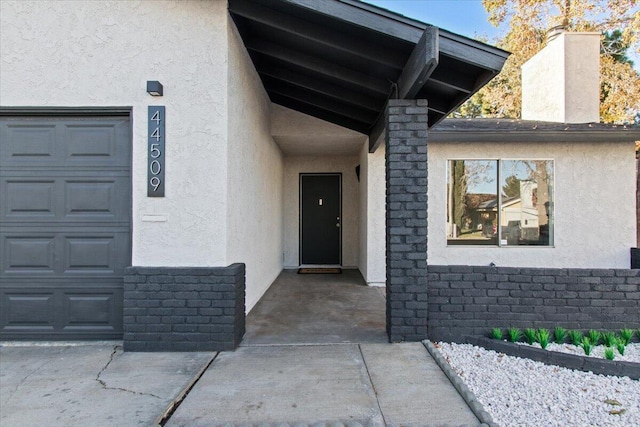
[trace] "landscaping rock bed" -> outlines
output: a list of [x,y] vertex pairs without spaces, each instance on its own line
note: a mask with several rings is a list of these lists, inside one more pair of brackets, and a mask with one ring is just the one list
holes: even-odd
[[[640,381],[623,376],[606,376],[545,364],[526,358],[509,356],[502,349],[497,352],[468,344],[424,343],[451,379],[466,400],[472,403],[480,414],[484,411],[490,415],[479,419],[492,426],[519,426],[579,426],[588,425],[625,427],[640,426]],[[512,344],[508,348],[523,347],[519,349],[544,359],[542,352],[552,353],[546,350]],[[590,358],[571,355],[585,360]],[[591,359],[598,363],[604,360]],[[478,410],[479,404],[484,410]]]
[[586,372],[591,372],[595,374],[621,376],[625,376],[636,380],[640,379],[640,363],[625,361],[608,360],[580,355],[566,353],[524,345],[483,337],[466,337],[465,342],[469,344],[502,353],[507,355],[529,359],[550,365],[554,365]]

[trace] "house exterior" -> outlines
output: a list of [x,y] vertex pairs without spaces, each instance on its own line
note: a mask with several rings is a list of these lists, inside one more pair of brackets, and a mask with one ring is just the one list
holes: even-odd
[[[125,2],[3,1],[0,5],[0,145],[1,211],[0,336],[4,339],[123,339],[127,351],[233,349],[243,337],[245,317],[284,268],[324,265],[358,268],[369,285],[387,286],[388,335],[393,342],[476,332],[496,321],[497,295],[470,296],[486,283],[545,283],[540,277],[589,277],[588,286],[615,286],[613,294],[601,289],[598,295],[620,295],[633,303],[615,308],[616,318],[585,310],[579,325],[604,325],[629,315],[638,323],[638,274],[629,268],[629,248],[635,245],[635,170],[633,141],[640,138],[638,129],[590,124],[580,116],[537,117],[535,105],[529,118],[546,122],[472,122],[442,120],[499,72],[508,54],[498,49],[354,0],[213,0],[207,1]],[[533,235],[522,227],[517,238],[504,238],[496,204],[495,230],[475,245],[448,244],[447,233],[455,224],[447,209],[448,168],[452,161],[464,161],[464,169],[480,161],[489,161],[482,174],[495,170],[493,181],[496,203],[500,202],[500,168],[511,166],[516,175],[529,165],[536,173],[518,177],[521,195],[529,194]],[[524,297],[507,296],[512,314],[525,304]],[[553,315],[518,316],[518,320],[554,321]],[[553,55],[566,55],[561,48],[541,63],[558,62]],[[573,297],[554,294],[555,304]],[[482,317],[473,313],[479,304],[486,308]],[[582,105],[582,97],[566,105]]]

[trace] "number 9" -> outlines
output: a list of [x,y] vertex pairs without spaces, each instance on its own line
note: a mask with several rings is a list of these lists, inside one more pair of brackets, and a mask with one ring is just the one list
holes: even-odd
[[151,178],[149,182],[150,182],[151,186],[154,186],[153,191],[157,191],[157,190],[161,183],[161,180],[156,176],[155,176]]

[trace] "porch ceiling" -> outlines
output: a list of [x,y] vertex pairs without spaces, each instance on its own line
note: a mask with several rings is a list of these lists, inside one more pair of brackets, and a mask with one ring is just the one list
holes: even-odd
[[356,131],[369,136],[372,151],[384,128],[383,111],[388,98],[427,99],[429,104],[428,122],[433,127],[485,84],[501,70],[508,53],[496,48],[355,0],[229,0],[229,10],[272,102]]

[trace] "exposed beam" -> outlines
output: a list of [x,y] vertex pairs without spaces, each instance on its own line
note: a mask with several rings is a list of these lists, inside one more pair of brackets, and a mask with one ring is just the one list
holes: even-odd
[[331,62],[300,52],[295,51],[263,40],[253,38],[250,40],[245,40],[245,45],[248,50],[258,52],[262,54],[299,67],[343,81],[350,83],[368,91],[375,92],[384,96],[388,95],[391,86],[389,82],[377,77],[346,68]]
[[256,3],[245,0],[235,0],[230,3],[230,12],[267,26],[310,41],[315,42],[360,58],[392,68],[400,69],[405,60],[405,55],[401,52],[385,48],[357,38],[350,37],[337,31],[328,31],[326,27],[299,18],[292,15],[279,12],[271,8],[262,6]]
[[381,144],[384,139],[384,137],[386,126],[386,105],[385,107],[373,126],[369,132],[369,153],[374,153]]
[[369,127],[368,124],[353,120],[337,114],[331,111],[326,110],[310,104],[303,100],[299,100],[275,93],[270,93],[269,95],[272,102],[283,106],[326,121],[361,133],[366,134]]
[[321,95],[302,88],[288,85],[285,83],[272,80],[262,80],[265,88],[269,94],[274,93],[312,105],[327,111],[330,111],[338,115],[346,117],[370,125],[375,121],[377,115],[375,113],[345,104],[339,100],[325,97]]
[[[361,6],[354,2],[348,0],[336,1],[300,0],[280,0],[282,3],[324,15],[328,17],[355,25],[408,42],[417,43],[422,36],[424,31],[429,25],[421,22],[407,19],[399,15],[374,7]],[[503,50],[472,39],[443,30],[440,30],[440,47],[441,53],[445,53],[488,70],[500,71],[509,54]]]
[[384,102],[383,97],[379,100],[348,88],[332,84],[325,80],[321,80],[283,67],[278,67],[273,65],[261,64],[258,68],[260,75],[270,77],[293,85],[311,90],[343,101],[369,110],[375,112],[379,111]]
[[427,27],[422,36],[414,48],[402,72],[398,81],[398,94],[400,99],[414,98],[425,84],[430,76],[438,65],[439,54],[438,41],[438,27]]

